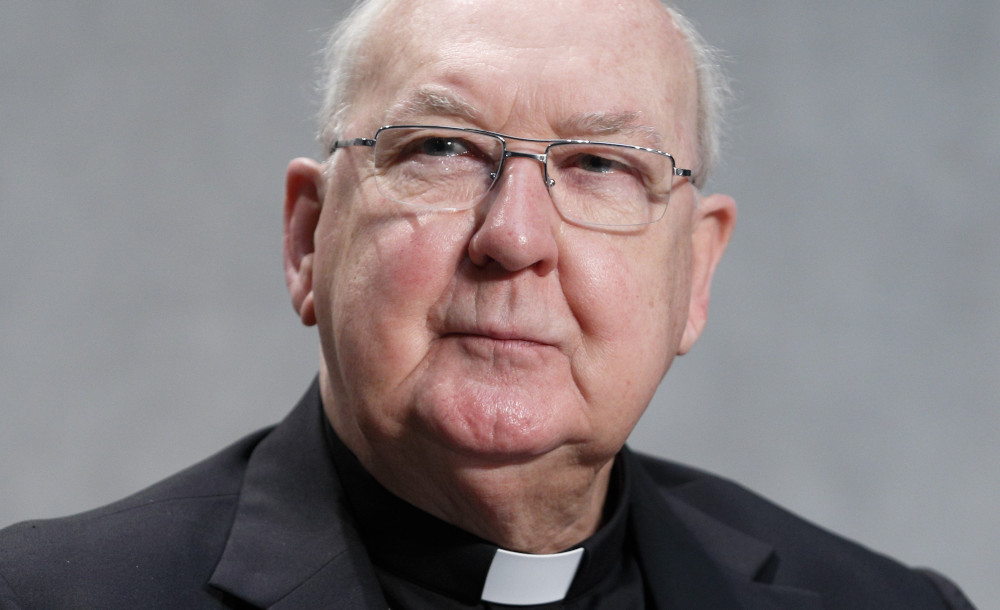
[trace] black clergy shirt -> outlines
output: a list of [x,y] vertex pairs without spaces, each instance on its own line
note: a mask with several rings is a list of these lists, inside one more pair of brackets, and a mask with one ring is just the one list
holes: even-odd
[[[281,424],[249,436],[217,454],[145,490],[110,505],[65,518],[24,522],[0,531],[0,606],[3,610],[85,608],[175,608],[207,610],[350,610],[490,608],[479,602],[484,570],[496,548],[395,499],[371,480],[343,447],[335,449],[316,381]],[[548,608],[654,608],[658,610],[967,610],[973,607],[953,583],[931,571],[911,568],[815,526],[726,479],[624,448],[617,457],[603,528],[582,544],[585,555],[565,600]]]
[[618,458],[613,469],[602,526],[596,533],[573,548],[583,547],[584,554],[565,598],[553,603],[519,606],[487,602],[480,598],[489,568],[499,547],[435,517],[399,498],[380,485],[363,467],[330,427],[326,426],[328,444],[337,470],[344,483],[349,503],[389,605],[393,609],[419,610],[423,609],[452,610],[519,608],[530,610],[568,609],[575,610],[639,610],[646,607],[643,580],[636,558],[628,516],[629,480],[624,461]]

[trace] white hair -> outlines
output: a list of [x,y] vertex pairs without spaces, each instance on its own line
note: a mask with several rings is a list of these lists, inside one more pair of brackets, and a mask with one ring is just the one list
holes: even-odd
[[[369,35],[379,16],[393,0],[359,0],[351,11],[330,34],[325,50],[319,86],[323,101],[319,116],[319,138],[326,151],[335,139],[345,136],[342,132],[360,86],[366,76],[359,70],[371,49]],[[719,159],[725,110],[731,94],[728,79],[721,65],[719,53],[704,40],[691,22],[666,0],[660,0],[677,28],[687,41],[694,65],[697,85],[697,129],[698,159],[694,172],[694,183],[700,188],[706,181]]]
[[704,185],[719,160],[726,110],[732,94],[728,78],[722,66],[720,52],[705,41],[692,22],[667,2],[662,2],[670,15],[675,25],[687,41],[694,65],[698,90],[697,107],[697,119],[698,167],[694,168],[693,182],[699,187]]

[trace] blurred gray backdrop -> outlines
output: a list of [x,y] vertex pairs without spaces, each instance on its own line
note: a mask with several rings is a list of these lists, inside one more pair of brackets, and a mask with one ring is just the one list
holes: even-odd
[[[731,476],[815,521],[915,565],[932,565],[953,577],[984,607],[1000,598],[1000,412],[1000,205],[1000,2],[914,0],[817,2],[689,0],[683,4],[711,42],[724,49],[737,94],[724,166],[709,187],[735,195],[741,207],[737,233],[716,280],[708,331],[692,354],[678,361],[632,440],[634,446]],[[22,519],[67,514],[111,501],[186,466],[289,411],[316,371],[315,332],[299,326],[286,297],[280,258],[283,173],[289,158],[319,153],[312,134],[314,68],[321,39],[345,6],[345,1],[74,2],[3,0],[0,11],[0,526]]]

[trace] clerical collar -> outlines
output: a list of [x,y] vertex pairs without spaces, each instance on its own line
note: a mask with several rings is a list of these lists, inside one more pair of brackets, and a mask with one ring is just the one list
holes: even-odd
[[482,601],[521,606],[544,604],[564,600],[574,580],[585,551],[581,546],[556,554],[524,554],[498,548],[491,562],[481,594]]
[[[429,514],[392,494],[371,477],[328,424],[326,434],[331,453],[367,550],[378,572],[397,582],[404,581],[467,605],[476,605],[480,600],[509,605],[540,604],[585,596],[616,576],[621,568],[627,529],[627,480],[623,461],[619,456],[614,466],[604,511],[605,523],[595,534],[566,552],[546,557],[514,554]],[[551,582],[536,589],[528,586],[530,577],[543,575],[551,576]]]

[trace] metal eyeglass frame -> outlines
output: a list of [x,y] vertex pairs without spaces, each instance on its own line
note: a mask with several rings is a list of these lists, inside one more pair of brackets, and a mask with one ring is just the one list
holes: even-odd
[[[388,125],[380,127],[371,138],[358,138],[334,141],[328,150],[331,155],[338,149],[355,146],[375,147],[379,134],[388,129],[439,129],[483,135],[495,138],[501,142],[502,155],[497,170],[489,175],[492,181],[484,196],[492,189],[503,170],[507,158],[527,158],[543,164],[544,182],[548,188],[556,183],[549,177],[547,160],[550,148],[565,144],[597,144],[648,152],[667,157],[671,162],[673,176],[692,178],[693,172],[689,169],[678,168],[673,155],[656,149],[628,144],[576,139],[538,139],[513,136],[481,129],[448,126],[407,124],[405,125]],[[514,141],[546,144],[545,152],[540,154],[508,150],[507,145],[508,140]],[[650,224],[658,219],[641,224]],[[471,204],[470,208],[476,205],[478,201]],[[610,225],[614,226],[631,226],[629,225]]]

